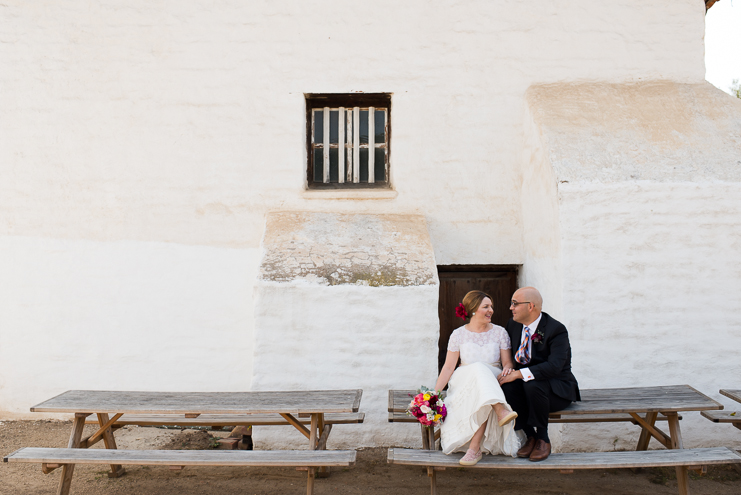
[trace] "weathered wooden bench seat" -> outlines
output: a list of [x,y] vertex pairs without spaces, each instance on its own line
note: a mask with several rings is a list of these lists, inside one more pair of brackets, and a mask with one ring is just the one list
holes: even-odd
[[[477,469],[555,469],[568,473],[576,469],[659,467],[675,467],[700,468],[707,465],[741,463],[741,455],[725,447],[711,448],[619,452],[581,453],[562,453],[552,454],[544,461],[532,462],[527,459],[514,458],[506,456],[497,456],[485,455],[481,461],[470,468]],[[459,461],[463,454],[444,455],[441,451],[391,448],[388,452],[388,463],[397,464],[423,466],[427,467],[431,480],[431,491],[433,495],[437,494],[435,468],[451,467],[460,468]]]
[[[288,421],[278,414],[202,414],[195,417],[186,417],[181,414],[124,414],[113,423],[114,428],[128,425],[151,426],[181,426],[185,427],[200,426],[246,426],[275,425],[290,425]],[[324,415],[324,424],[355,424],[364,422],[365,413],[330,413]],[[309,415],[297,415],[299,423],[307,425],[311,423]],[[86,424],[99,424],[92,415],[86,420]]]
[[3,462],[18,463],[41,463],[43,472],[48,473],[64,465],[84,464],[125,465],[164,465],[179,469],[185,466],[259,466],[302,467],[309,468],[307,487],[307,494],[313,494],[313,483],[316,468],[324,466],[351,466],[355,464],[356,452],[351,450],[291,450],[257,451],[140,450],[91,449],[68,448],[22,448],[3,458]]
[[[579,415],[561,416],[555,413],[549,414],[549,423],[590,423],[613,422],[630,422],[635,425],[638,425],[637,420],[628,414],[611,414],[589,415],[585,414]],[[397,412],[390,412],[388,415],[388,422],[395,422],[418,423],[417,419],[405,413]],[[657,415],[656,421],[666,421],[669,419],[664,415]],[[682,416],[678,414],[678,419],[681,420]]]
[[701,414],[704,417],[715,423],[731,423],[737,428],[741,429],[741,411],[702,411]]

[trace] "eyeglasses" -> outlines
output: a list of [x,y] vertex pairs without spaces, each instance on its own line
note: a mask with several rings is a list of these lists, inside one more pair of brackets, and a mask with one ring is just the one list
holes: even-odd
[[514,300],[511,301],[511,306],[513,306],[515,307],[521,304],[529,304],[530,302],[528,301],[518,302]]

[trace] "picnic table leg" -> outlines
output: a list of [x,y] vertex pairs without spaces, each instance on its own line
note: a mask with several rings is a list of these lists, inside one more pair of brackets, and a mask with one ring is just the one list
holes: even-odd
[[[87,413],[76,413],[74,418],[72,432],[68,444],[68,448],[79,448],[85,424],[85,418],[91,414]],[[57,495],[68,495],[70,490],[75,464],[64,464],[62,467],[62,475],[58,486]]]
[[[111,428],[107,428],[103,435],[103,439],[106,449],[117,449],[117,447],[113,433]],[[120,465],[110,465],[111,471],[108,475],[109,478],[116,478],[125,474],[125,469]],[[109,417],[107,413],[99,413],[97,415],[99,423],[101,427],[108,423]]]
[[[324,425],[324,414],[321,413],[317,415],[317,446],[313,448],[320,450],[327,450],[327,436],[332,425]],[[316,474],[318,478],[329,478],[329,466],[321,466]]]
[[[642,429],[636,449],[636,451],[643,451],[647,450],[651,437],[649,431],[644,428]],[[659,413],[653,412],[647,413],[645,418],[646,422],[652,426],[654,426]]]
[[429,442],[429,436],[427,432],[427,428],[424,424],[420,423],[422,438],[422,445],[424,450],[431,450]]
[[[671,445],[672,449],[683,449],[683,443],[680,429],[678,416],[676,412],[668,412],[664,414],[667,416],[669,425],[671,438]],[[685,467],[675,467],[678,484],[678,490],[680,495],[689,495],[689,482],[688,469]]]

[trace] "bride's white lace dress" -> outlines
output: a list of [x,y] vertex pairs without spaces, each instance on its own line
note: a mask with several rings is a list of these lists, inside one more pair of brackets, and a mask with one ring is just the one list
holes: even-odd
[[485,421],[488,421],[481,447],[482,452],[515,456],[524,441],[524,434],[514,432],[514,420],[503,427],[498,426],[497,417],[492,405],[499,402],[511,410],[497,379],[502,370],[500,350],[512,348],[509,337],[504,327],[493,325],[489,331],[480,333],[472,332],[463,327],[456,329],[450,337],[448,351],[460,352],[461,366],[457,368],[449,380],[447,397],[445,401],[448,413],[441,427],[441,445],[444,453],[465,452],[473,435]]

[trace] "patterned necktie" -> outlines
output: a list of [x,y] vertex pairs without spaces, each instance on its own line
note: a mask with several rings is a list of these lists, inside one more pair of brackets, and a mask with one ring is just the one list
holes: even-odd
[[516,354],[515,358],[518,363],[523,364],[528,364],[530,360],[529,341],[530,343],[530,331],[529,327],[525,326],[525,335],[521,345]]

